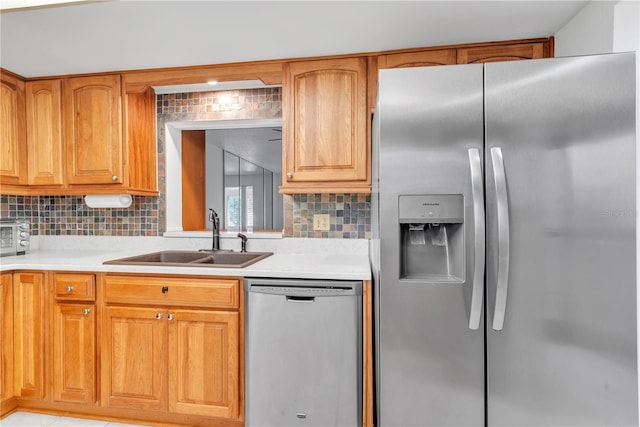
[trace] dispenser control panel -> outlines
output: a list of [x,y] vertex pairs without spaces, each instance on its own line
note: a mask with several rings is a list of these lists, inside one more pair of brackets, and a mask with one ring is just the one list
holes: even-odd
[[464,207],[463,196],[460,194],[449,194],[445,195],[399,195],[399,223],[462,223],[464,216]]

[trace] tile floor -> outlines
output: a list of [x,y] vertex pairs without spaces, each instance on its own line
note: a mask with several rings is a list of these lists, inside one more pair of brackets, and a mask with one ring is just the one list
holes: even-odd
[[137,427],[136,425],[111,422],[96,420],[66,417],[54,415],[38,414],[26,412],[16,412],[1,420],[0,421],[0,427],[88,427]]

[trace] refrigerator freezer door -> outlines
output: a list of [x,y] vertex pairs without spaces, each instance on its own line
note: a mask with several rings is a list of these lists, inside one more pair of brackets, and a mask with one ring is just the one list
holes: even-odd
[[[635,159],[635,69],[633,53],[572,58],[485,64],[486,153],[496,146],[502,149],[508,195],[510,247],[509,286],[503,329],[496,332],[491,328],[496,296],[497,247],[496,194],[491,185],[487,185],[487,314],[488,425],[492,427],[524,425],[535,426],[638,426],[636,334]],[[493,182],[492,166],[486,165],[486,183]]]
[[[379,154],[374,157],[374,206],[377,210],[373,222],[379,226],[379,244],[374,262],[376,313],[376,366],[378,427],[484,426],[484,353],[483,330],[469,329],[470,319],[483,325],[481,314],[472,311],[475,224],[469,149],[476,149],[479,157],[483,158],[482,65],[466,66],[411,68],[379,71],[379,100],[374,118],[374,146],[379,148]],[[437,281],[436,276],[407,275],[401,280],[399,200],[401,195],[457,195],[464,196],[464,223],[453,225],[452,230],[464,234],[464,268],[455,280]],[[411,243],[417,245],[431,244],[434,240],[427,238],[425,242],[415,238]],[[421,262],[428,266],[430,259],[426,255]]]

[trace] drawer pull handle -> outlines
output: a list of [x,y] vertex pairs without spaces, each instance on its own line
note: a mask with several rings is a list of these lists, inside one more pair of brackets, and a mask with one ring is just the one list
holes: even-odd
[[83,310],[83,315],[87,316],[91,311],[90,309],[86,308],[84,309]]
[[169,314],[168,316],[168,320],[170,320],[170,321],[174,319],[174,314]]
[[168,286],[163,286],[162,288],[162,292],[163,294],[167,294],[169,290]]
[[67,287],[66,285],[66,289],[67,293],[72,293],[74,289],[75,288],[71,285],[68,285]]
[[163,315],[161,313],[157,313],[155,317],[155,318],[159,320],[162,319]]

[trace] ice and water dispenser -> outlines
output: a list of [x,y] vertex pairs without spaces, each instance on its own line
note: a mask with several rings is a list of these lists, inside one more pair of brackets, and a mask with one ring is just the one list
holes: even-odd
[[444,195],[399,195],[400,257],[400,279],[413,279],[428,282],[464,282],[464,202],[462,194],[448,194]]

